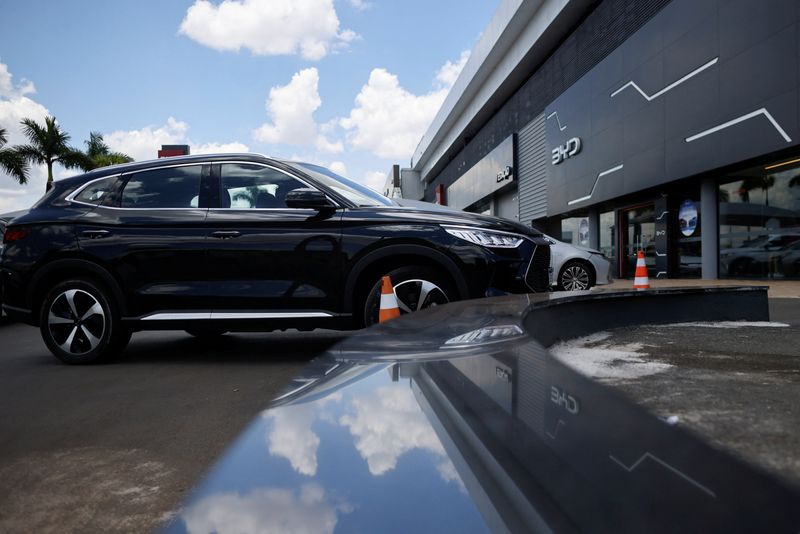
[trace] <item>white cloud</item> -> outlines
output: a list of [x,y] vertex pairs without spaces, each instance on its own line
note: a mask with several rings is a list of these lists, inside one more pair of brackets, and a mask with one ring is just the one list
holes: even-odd
[[332,131],[332,124],[318,125],[312,114],[322,105],[318,90],[319,76],[317,69],[312,67],[295,73],[288,85],[271,87],[266,104],[267,112],[272,122],[263,124],[252,132],[254,139],[267,144],[285,144],[299,146],[307,146],[312,145],[321,152],[338,153],[344,149],[341,141],[331,141],[322,133]]
[[155,159],[162,144],[190,144],[190,152],[194,154],[233,152],[249,152],[248,146],[239,142],[211,142],[200,144],[193,143],[188,136],[189,125],[170,116],[165,125],[157,126],[150,125],[139,129],[131,130],[118,130],[104,135],[104,140],[113,151],[118,151],[128,155],[138,161],[143,160]]
[[465,49],[461,54],[458,61],[454,63],[448,60],[439,70],[436,75],[435,79],[444,87],[450,88],[455,82],[465,65],[470,56],[470,51]]
[[348,2],[351,6],[360,11],[365,10],[373,6],[372,5],[372,4],[363,0],[348,0]]
[[410,389],[389,386],[377,389],[360,396],[354,396],[350,402],[355,414],[342,415],[339,422],[347,428],[356,440],[355,445],[361,455],[367,462],[370,473],[374,475],[381,475],[393,469],[401,455],[414,449],[422,449],[445,457],[444,450],[432,427],[419,407]]
[[237,142],[221,143],[215,142],[211,142],[197,145],[190,143],[190,153],[195,154],[231,153],[238,153],[249,152],[249,147],[243,143]]
[[[45,106],[29,97],[35,90],[33,83],[24,79],[20,82],[15,84],[11,73],[6,64],[0,63],[0,127],[6,130],[8,141],[7,147],[28,142],[20,129],[20,121],[25,118],[30,118],[41,123],[50,112]],[[45,166],[34,165],[30,168],[27,185],[19,185],[15,179],[0,171],[0,212],[16,211],[30,206],[44,194],[47,176]]]
[[159,126],[147,126],[137,130],[118,130],[104,135],[104,140],[113,151],[118,151],[128,155],[138,161],[143,160],[155,159],[162,144],[184,144],[189,125],[170,116],[165,125]]
[[0,63],[0,97],[15,98],[23,96],[27,94],[31,94],[36,92],[35,86],[29,81],[23,78],[16,86],[13,82],[13,77],[8,69],[7,65]]
[[367,171],[359,181],[363,184],[372,189],[378,192],[382,191],[386,182],[387,174],[386,172],[376,171]]
[[214,494],[199,501],[180,514],[189,533],[206,533],[215,532],[219,534],[262,533],[298,533],[321,534],[333,532],[338,521],[338,513],[345,513],[351,508],[345,504],[337,505],[330,503],[323,487],[315,483],[301,485],[299,492],[284,488],[258,488],[244,495],[233,492]]
[[347,168],[344,162],[340,161],[332,161],[328,167],[332,171],[338,175],[347,177],[347,172],[348,174]]
[[439,70],[435,76],[435,89],[421,95],[413,94],[402,87],[395,75],[382,68],[376,68],[371,71],[367,84],[363,86],[355,99],[355,106],[347,117],[340,119],[340,125],[347,130],[347,141],[352,147],[367,150],[382,158],[405,158],[410,156],[435,115],[441,106],[451,87],[469,57],[469,52],[464,52],[456,63],[448,61]]
[[289,461],[293,469],[299,473],[308,476],[315,476],[317,469],[317,451],[320,441],[319,437],[313,431],[311,427],[315,419],[316,407],[312,404],[299,404],[277,408],[265,413],[265,417],[272,419],[272,425],[266,437],[269,453],[273,455],[285,458]]
[[197,0],[188,9],[179,31],[201,44],[220,51],[238,51],[244,48],[257,55],[290,55],[299,53],[306,60],[320,60],[334,47],[352,41],[357,35],[350,30],[340,30],[340,24],[332,0],[225,0],[217,6],[206,0]]

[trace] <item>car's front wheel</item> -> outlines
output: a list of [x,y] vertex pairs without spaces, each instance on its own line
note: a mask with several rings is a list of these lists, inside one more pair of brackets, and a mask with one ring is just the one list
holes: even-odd
[[563,291],[586,290],[590,289],[594,283],[594,274],[585,263],[577,261],[568,261],[562,268],[559,274],[558,283],[559,289]]
[[[456,289],[448,277],[441,275],[431,268],[422,266],[409,266],[395,269],[385,274],[390,277],[401,314],[409,313],[431,307],[442,305],[458,299]],[[363,310],[364,326],[371,326],[379,321],[382,275],[374,283],[368,293]]]
[[123,326],[116,307],[112,302],[106,290],[98,283],[89,279],[73,279],[59,283],[48,292],[42,303],[40,319],[40,330],[44,341],[50,351],[60,360],[69,364],[84,364],[95,363],[121,352],[130,340],[131,332]]

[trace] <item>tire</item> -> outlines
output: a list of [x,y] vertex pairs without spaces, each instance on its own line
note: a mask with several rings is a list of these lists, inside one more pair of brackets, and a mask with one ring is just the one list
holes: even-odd
[[61,361],[68,364],[85,364],[98,363],[122,352],[130,340],[131,331],[123,326],[116,304],[111,300],[109,291],[92,279],[75,278],[67,280],[56,285],[48,292],[43,301],[40,312],[40,329],[42,337],[49,350]]
[[[402,314],[433,306],[442,305],[452,301],[458,300],[458,293],[453,283],[448,277],[438,273],[432,268],[421,266],[409,266],[395,269],[372,280],[361,308],[362,312],[363,326],[370,326],[378,322],[382,279],[383,275],[387,275],[391,278]],[[423,302],[419,303],[419,298],[424,287],[425,293]]]
[[596,278],[592,268],[591,268],[584,262],[572,260],[565,263],[559,273],[558,280],[558,288],[563,291],[584,290],[590,289],[595,283]]
[[212,339],[217,338],[227,333],[227,330],[215,328],[197,329],[188,329],[184,331],[189,334],[197,338],[204,339]]

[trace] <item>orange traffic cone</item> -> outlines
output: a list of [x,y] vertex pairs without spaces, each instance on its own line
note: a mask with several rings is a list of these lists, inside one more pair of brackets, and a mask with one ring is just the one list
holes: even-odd
[[643,250],[638,250],[637,261],[635,273],[634,288],[638,290],[650,289],[649,280]]
[[379,316],[379,323],[383,323],[389,320],[400,316],[400,311],[396,296],[393,290],[393,286],[389,276],[382,276],[382,283]]

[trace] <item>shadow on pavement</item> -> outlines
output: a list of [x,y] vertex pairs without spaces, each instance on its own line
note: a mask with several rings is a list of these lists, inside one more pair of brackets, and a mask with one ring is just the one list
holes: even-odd
[[109,364],[123,364],[177,362],[191,364],[222,363],[248,363],[308,360],[323,352],[339,341],[347,337],[348,332],[322,331],[309,332],[269,333],[229,333],[219,337],[210,339],[200,339],[181,332],[146,332],[134,334],[130,344],[124,352],[111,360]]

